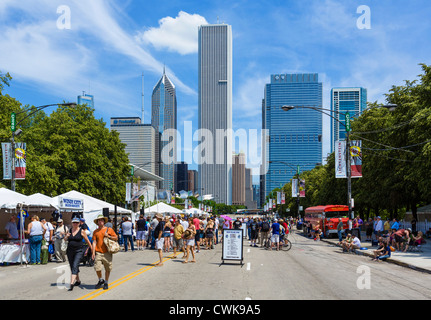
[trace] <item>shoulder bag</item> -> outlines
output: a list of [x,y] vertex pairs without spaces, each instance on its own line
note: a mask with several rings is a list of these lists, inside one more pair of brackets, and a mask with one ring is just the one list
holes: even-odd
[[[108,237],[104,237],[103,241],[107,248],[109,253],[114,254],[120,251],[120,247],[117,241],[109,239]],[[108,226],[108,230],[109,232],[109,228]]]

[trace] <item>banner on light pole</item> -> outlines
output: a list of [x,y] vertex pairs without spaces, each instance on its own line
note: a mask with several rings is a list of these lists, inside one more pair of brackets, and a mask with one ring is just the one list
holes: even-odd
[[357,140],[355,141],[351,141],[350,146],[351,171],[351,177],[354,178],[362,178],[362,142],[361,140]]
[[346,161],[346,141],[344,140],[337,140],[335,143],[335,174],[337,179],[340,178],[347,178]]
[[25,180],[26,170],[26,143],[15,143],[15,179],[18,180]]
[[3,165],[3,180],[11,180],[12,178],[12,160],[11,143],[1,143],[2,147]]
[[297,197],[298,191],[298,179],[292,179],[292,196],[293,198]]
[[305,180],[300,180],[300,187],[299,191],[300,197],[303,197],[301,198],[305,197]]

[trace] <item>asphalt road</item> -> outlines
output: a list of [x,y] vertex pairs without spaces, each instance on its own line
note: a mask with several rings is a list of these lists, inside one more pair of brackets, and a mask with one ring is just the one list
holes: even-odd
[[81,267],[81,276],[82,285],[67,293],[64,282],[68,283],[68,263],[23,267],[19,266],[0,267],[0,299],[21,300],[186,300],[218,300],[222,301],[241,300],[366,300],[431,299],[431,278],[426,274],[384,262],[372,262],[369,257],[359,255],[342,253],[341,249],[322,242],[317,242],[303,237],[294,231],[290,237],[294,247],[289,251],[268,251],[262,248],[250,247],[248,241],[244,240],[244,263],[221,264],[222,249],[220,244],[213,250],[203,250],[196,254],[197,263],[183,264],[181,259],[171,259],[172,253],[165,253],[165,262],[163,267],[154,267],[159,258],[156,251],[148,250],[131,253],[120,252],[114,256],[114,267],[111,277],[109,290],[94,290],[97,279],[93,267]]

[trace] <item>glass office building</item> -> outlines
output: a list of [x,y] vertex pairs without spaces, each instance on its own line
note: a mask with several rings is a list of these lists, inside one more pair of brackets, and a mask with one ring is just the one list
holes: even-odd
[[278,188],[290,182],[296,173],[298,165],[301,172],[311,170],[318,164],[322,163],[322,112],[305,108],[296,108],[289,111],[282,111],[283,106],[322,108],[322,84],[318,79],[318,73],[309,74],[280,74],[271,76],[271,83],[266,85],[263,103],[263,125],[268,134],[266,144],[265,164],[262,188],[263,198],[267,196],[273,189]]
[[333,88],[331,91],[331,106],[332,114],[337,120],[331,118],[331,154],[335,149],[335,141],[339,140],[343,140],[346,138],[345,121],[345,117],[338,112],[345,113],[349,112],[351,119],[359,116],[367,107],[367,89],[358,87],[356,88]]
[[[151,122],[159,137],[159,155],[158,157],[162,163],[159,166],[159,175],[165,180],[159,184],[161,189],[174,190],[176,183],[175,167],[177,152],[177,136],[175,135],[166,134],[166,138],[162,138],[163,133],[167,130],[172,129],[177,129],[177,105],[176,90],[174,85],[164,71],[163,76],[156,85],[153,90],[152,97],[152,117]],[[169,141],[163,141],[168,139],[169,137]]]

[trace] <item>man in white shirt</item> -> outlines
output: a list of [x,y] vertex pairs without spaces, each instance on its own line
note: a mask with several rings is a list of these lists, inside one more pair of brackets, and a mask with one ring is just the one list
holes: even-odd
[[353,249],[360,249],[361,247],[361,243],[358,237],[356,236],[355,235],[351,244],[350,250]]
[[380,216],[379,217],[378,215],[376,224],[375,227],[376,234],[375,232],[376,238],[378,241],[379,237],[381,237],[382,234],[384,229],[383,222],[384,221],[382,221]]

